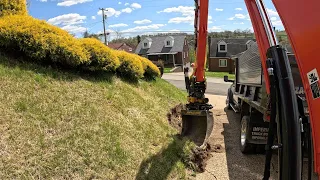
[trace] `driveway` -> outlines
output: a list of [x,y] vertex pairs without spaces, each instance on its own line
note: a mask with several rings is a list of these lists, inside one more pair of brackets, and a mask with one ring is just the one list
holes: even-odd
[[[216,78],[208,77],[207,80],[207,88],[206,92],[207,94],[218,95],[227,95],[227,91],[231,84],[231,83],[224,82],[222,78]],[[184,74],[180,72],[176,73],[164,73],[162,79],[164,79],[177,87],[182,90],[186,91],[184,78]]]

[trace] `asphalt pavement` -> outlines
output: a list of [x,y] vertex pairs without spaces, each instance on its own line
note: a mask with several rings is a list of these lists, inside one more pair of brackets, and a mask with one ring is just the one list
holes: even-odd
[[[206,94],[217,95],[221,95],[225,96],[227,95],[227,91],[231,84],[232,83],[226,82],[224,82],[222,78],[217,78],[207,77],[207,87]],[[184,78],[184,74],[180,72],[176,73],[165,73],[162,78],[174,85],[180,89],[186,91]]]

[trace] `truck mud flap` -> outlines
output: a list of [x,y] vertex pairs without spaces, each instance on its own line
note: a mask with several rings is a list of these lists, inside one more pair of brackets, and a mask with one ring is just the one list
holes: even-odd
[[213,129],[213,125],[214,121],[213,114],[211,111],[207,110],[182,110],[182,130],[181,135],[182,135],[188,138],[201,148],[201,147],[205,147]]
[[269,123],[263,122],[265,123],[250,123],[249,131],[250,133],[248,139],[250,143],[257,144],[266,144],[267,142],[269,126]]

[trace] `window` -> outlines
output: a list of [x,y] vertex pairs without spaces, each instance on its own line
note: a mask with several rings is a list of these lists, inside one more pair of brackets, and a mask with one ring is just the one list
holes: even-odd
[[145,49],[148,45],[148,43],[144,43],[144,44]]
[[189,53],[187,50],[187,58]]
[[170,41],[167,41],[166,44],[168,46],[170,46],[171,45]]
[[186,58],[186,54],[187,53],[183,52],[183,58]]
[[227,59],[219,59],[219,67],[227,67]]
[[130,53],[132,50],[132,48],[129,48]]
[[226,45],[220,45],[220,51],[226,51]]

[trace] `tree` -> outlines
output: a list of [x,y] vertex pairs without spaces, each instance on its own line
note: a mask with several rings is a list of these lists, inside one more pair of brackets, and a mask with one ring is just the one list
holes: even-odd
[[100,40],[100,35],[96,34],[91,34],[87,31],[86,30],[83,34],[83,37],[86,38],[94,38]]
[[137,39],[138,45],[141,41],[141,38],[138,34]]

